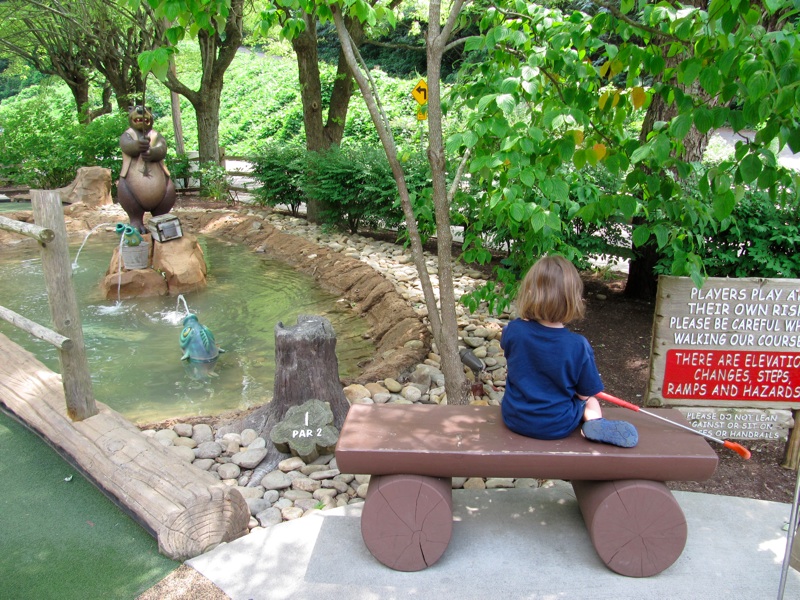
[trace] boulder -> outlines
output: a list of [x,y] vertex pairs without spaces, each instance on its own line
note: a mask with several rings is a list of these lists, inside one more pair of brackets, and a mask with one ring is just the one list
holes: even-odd
[[101,284],[102,293],[106,299],[145,297],[167,295],[175,295],[204,289],[207,284],[207,269],[202,249],[195,236],[189,235],[166,242],[151,242],[151,235],[145,234],[143,243],[152,245],[152,256],[149,268],[131,270],[119,269],[119,246],[114,249],[109,268]]
[[82,203],[89,207],[95,207],[112,204],[111,189],[111,173],[110,169],[95,166],[93,167],[82,167],[78,169],[76,177],[68,186],[54,190],[59,193],[62,203],[67,204]]
[[161,272],[166,279],[170,294],[175,295],[197,291],[205,288],[207,284],[206,276],[207,270],[203,252],[195,236],[184,234],[183,237],[165,242],[155,242],[154,246],[152,262],[153,269]]

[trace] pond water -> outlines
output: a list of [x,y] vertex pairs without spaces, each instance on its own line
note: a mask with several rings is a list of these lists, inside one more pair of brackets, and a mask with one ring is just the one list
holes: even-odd
[[16,202],[2,201],[0,204],[0,214],[22,210],[31,210],[31,202]]
[[[321,315],[330,320],[337,335],[337,353],[340,377],[355,376],[359,371],[358,363],[374,354],[374,346],[363,337],[369,327],[341,301],[318,287],[312,278],[282,263],[262,257],[245,248],[198,235],[208,265],[208,287],[204,291],[184,295],[186,305],[213,334],[222,350],[211,377],[198,379],[181,358],[179,338],[187,308],[174,296],[117,301],[103,299],[99,287],[119,238],[115,235],[101,230],[89,237],[72,276],[79,304],[95,398],[140,424],[178,417],[218,414],[227,411],[245,409],[268,402],[272,398],[274,377],[274,328],[279,321],[289,328],[300,314]],[[47,327],[51,322],[37,245],[22,244],[0,250],[0,304]],[[60,372],[57,349],[0,320],[0,332],[32,352],[53,371]],[[71,258],[74,262],[79,245],[70,246]]]

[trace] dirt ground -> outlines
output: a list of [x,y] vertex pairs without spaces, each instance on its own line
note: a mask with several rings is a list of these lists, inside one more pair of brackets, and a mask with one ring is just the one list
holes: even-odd
[[[624,279],[610,281],[590,276],[584,278],[587,297],[587,317],[572,327],[587,337],[594,349],[598,366],[607,392],[641,406],[648,386],[650,348],[652,333],[654,303],[628,299],[623,295]],[[743,497],[788,503],[792,502],[795,486],[795,473],[780,466],[785,454],[785,441],[739,441],[752,452],[751,460],[744,460],[737,454],[714,442],[710,442],[719,457],[719,463],[713,478],[703,483],[671,482],[670,489]]]

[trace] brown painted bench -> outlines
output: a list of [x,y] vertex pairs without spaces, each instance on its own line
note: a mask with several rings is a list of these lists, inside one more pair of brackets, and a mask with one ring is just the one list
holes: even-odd
[[[619,408],[604,408],[604,417],[632,421],[639,430],[639,444],[632,450],[589,442],[577,432],[562,440],[544,441],[517,435],[503,425],[499,407],[485,406],[383,405],[352,405],[343,426],[336,449],[336,461],[341,472],[372,475],[361,519],[362,536],[369,550],[383,564],[399,571],[417,571],[432,565],[443,555],[452,534],[452,477],[489,477],[559,479],[571,482],[594,548],[605,564],[616,573],[637,577],[654,576],[675,562],[685,547],[687,527],[683,512],[664,481],[704,481],[713,475],[718,457],[703,438],[644,415]],[[670,409],[653,409],[658,414],[687,425],[680,412]]]

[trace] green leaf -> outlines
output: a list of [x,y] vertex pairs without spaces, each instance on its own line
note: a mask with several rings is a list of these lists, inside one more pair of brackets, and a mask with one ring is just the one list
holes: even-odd
[[657,223],[653,229],[653,233],[655,234],[657,244],[659,248],[664,248],[667,244],[669,240],[669,231],[666,226],[662,223]]
[[564,138],[558,140],[557,145],[558,152],[562,162],[570,161],[575,149],[575,145],[574,138],[569,135]]
[[636,247],[640,247],[648,241],[650,237],[650,231],[648,227],[644,225],[640,225],[635,228],[632,234],[632,241]]
[[582,149],[578,149],[574,154],[572,160],[574,165],[576,169],[582,169],[585,165],[587,161],[586,158],[586,152]]
[[628,220],[633,217],[636,211],[637,205],[637,201],[634,197],[630,196],[624,196],[619,199],[619,206],[624,218]]
[[525,215],[525,210],[521,203],[515,203],[510,206],[509,215],[512,220],[518,223],[522,222]]
[[716,67],[709,65],[702,70],[699,77],[699,81],[702,88],[711,96],[715,96],[719,90],[722,82],[722,78],[719,69]]
[[651,149],[649,144],[644,144],[636,149],[631,155],[630,159],[632,164],[638,163],[644,160],[649,157],[651,153]]
[[800,152],[800,128],[796,127],[790,131],[787,139],[787,143],[792,152],[796,153]]
[[694,114],[694,124],[700,133],[706,134],[713,126],[713,115],[711,111],[704,107],[699,107]]
[[739,165],[739,172],[744,183],[749,183],[757,179],[762,170],[763,166],[760,159],[757,154],[750,153],[742,159]]
[[715,197],[713,203],[713,210],[715,218],[720,222],[730,216],[736,204],[736,199],[733,191],[729,189],[728,191]]
[[671,149],[670,141],[667,135],[661,133],[654,138],[652,142],[652,150],[653,158],[659,162],[662,163],[668,160]]
[[769,86],[769,80],[767,76],[764,72],[758,72],[753,75],[746,83],[749,99],[752,101],[762,97],[766,93]]
[[688,113],[682,113],[673,118],[670,124],[669,129],[670,134],[675,138],[680,140],[686,137],[692,125],[692,115]]
[[696,80],[702,69],[702,61],[698,58],[694,57],[684,61],[678,67],[679,76],[678,80],[682,85],[689,86]]
[[534,187],[536,184],[536,178],[534,170],[529,167],[522,170],[520,174],[520,181],[525,185],[529,187]]
[[507,114],[513,112],[516,107],[516,102],[514,96],[510,94],[502,94],[496,97],[496,102],[498,106],[503,112]]

